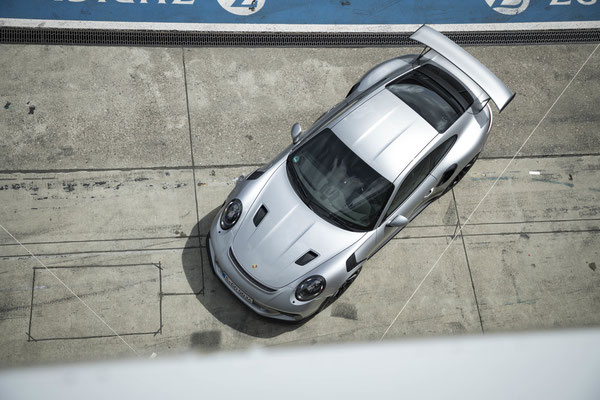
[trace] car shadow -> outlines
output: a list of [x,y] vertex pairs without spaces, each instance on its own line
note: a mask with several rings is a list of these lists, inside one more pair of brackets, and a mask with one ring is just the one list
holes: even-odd
[[229,289],[219,280],[210,266],[206,245],[206,238],[212,222],[221,207],[218,207],[203,217],[188,236],[185,248],[182,254],[182,261],[184,272],[191,289],[195,293],[197,298],[207,311],[222,323],[238,331],[251,336],[263,338],[271,338],[299,328],[303,323],[289,323],[259,316],[250,309],[231,293]]

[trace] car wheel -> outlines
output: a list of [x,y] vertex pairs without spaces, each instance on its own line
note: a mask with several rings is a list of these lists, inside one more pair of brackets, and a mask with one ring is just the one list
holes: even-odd
[[455,186],[456,186],[468,172],[477,160],[479,156],[479,152],[462,170],[458,173],[450,185],[448,185],[448,186],[444,192],[445,193],[449,191]]
[[342,284],[335,294],[325,299],[322,304],[319,308],[315,315],[322,311],[322,310],[326,308],[337,300],[351,285],[356,279],[360,273],[363,267],[360,267]]
[[356,279],[360,273],[362,269],[362,267],[361,267],[347,279],[333,296],[334,300],[335,300],[341,296],[351,285]]

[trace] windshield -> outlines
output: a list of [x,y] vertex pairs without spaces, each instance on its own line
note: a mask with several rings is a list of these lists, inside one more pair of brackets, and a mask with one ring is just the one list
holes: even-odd
[[329,129],[325,129],[290,155],[287,163],[288,173],[293,186],[305,203],[319,215],[330,222],[345,229],[363,231],[373,229],[393,190],[393,185],[362,160],[353,152]]

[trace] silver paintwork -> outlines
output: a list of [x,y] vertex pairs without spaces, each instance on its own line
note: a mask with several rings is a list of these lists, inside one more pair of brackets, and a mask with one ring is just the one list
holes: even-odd
[[406,104],[383,86],[369,101],[361,104],[355,110],[333,126],[333,130],[339,138],[363,160],[388,180],[393,183],[399,174],[417,155],[421,150],[437,136],[438,132]]
[[[442,35],[430,29],[421,28],[417,37],[438,48],[417,59],[416,55],[404,56],[384,63],[368,72],[347,97],[317,120],[309,130],[299,133],[299,127],[294,128],[295,141],[271,162],[260,169],[264,173],[257,180],[240,180],[226,201],[236,198],[241,199],[244,208],[240,219],[232,229],[224,232],[219,225],[220,212],[211,226],[208,246],[213,267],[217,275],[240,300],[261,315],[286,320],[300,320],[315,314],[326,301],[335,298],[341,286],[361,268],[363,263],[380,249],[429,204],[446,191],[460,171],[481,152],[491,128],[492,114],[487,103],[490,87],[481,82],[498,80],[489,70],[477,69],[474,79],[466,75],[475,64],[464,54],[454,49],[435,35]],[[403,204],[386,218],[383,212],[374,230],[367,232],[352,232],[341,229],[320,218],[299,199],[288,179],[285,162],[288,154],[325,128],[329,128],[364,161],[395,185],[395,192],[415,165],[450,137],[458,136],[454,146]],[[407,105],[386,89],[385,84],[425,64],[433,64],[451,74],[467,88],[474,100],[472,106],[445,132],[439,133]],[[327,283],[324,292],[312,301],[302,302],[295,298],[295,290],[299,283],[313,275],[323,275]],[[309,250],[319,254],[317,258],[303,266],[294,263]],[[268,213],[256,228],[252,218],[261,206],[267,207]],[[272,290],[268,292],[250,280],[236,269],[231,253],[249,277]],[[438,186],[445,171],[453,166],[457,166],[451,179]],[[348,272],[345,263],[353,253],[359,264]],[[496,104],[505,104],[506,99],[494,93]],[[460,57],[449,60],[445,57]]]
[[[241,221],[240,227],[232,244],[236,257],[242,265],[250,266],[257,264],[257,268],[251,271],[254,278],[267,286],[274,288],[282,288],[299,276],[299,272],[312,269],[315,265],[336,255],[342,250],[356,242],[364,233],[346,231],[338,228],[315,215],[297,196],[290,184],[284,162],[276,167],[273,175],[265,185],[265,189],[261,192],[245,217],[248,221]],[[302,267],[294,263],[309,250],[313,250],[319,255],[316,259]],[[262,204],[267,208],[268,213],[257,228],[250,220]],[[324,238],[335,238],[335,244],[323,246]]]
[[386,77],[395,71],[400,70],[405,70],[411,67],[411,65],[414,60],[414,55],[407,55],[386,61],[374,67],[363,76],[355,88],[356,93],[360,93],[373,86]]

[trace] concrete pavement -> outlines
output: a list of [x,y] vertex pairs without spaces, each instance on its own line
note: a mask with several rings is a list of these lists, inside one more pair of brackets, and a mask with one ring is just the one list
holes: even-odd
[[[289,128],[296,120],[307,127],[324,111],[342,99],[355,81],[376,62],[419,49],[221,49],[133,48],[2,45],[0,67],[5,77],[0,83],[0,205],[0,223],[51,269],[46,271],[6,234],[0,231],[0,366],[130,356],[133,352],[49,273],[55,273],[142,356],[195,349],[202,351],[237,349],[250,346],[308,345],[316,343],[379,340],[427,272],[451,241],[459,221],[464,223],[510,159],[595,47],[591,45],[468,47],[519,95],[503,114],[495,116],[495,125],[482,157],[456,189],[431,206],[368,263],[356,282],[341,299],[306,324],[291,326],[259,318],[243,306],[211,275],[203,242],[210,220],[238,177],[270,159],[290,142]],[[494,188],[385,337],[389,338],[596,325],[600,322],[599,260],[599,200],[600,136],[597,131],[600,99],[600,53],[596,53]]]

